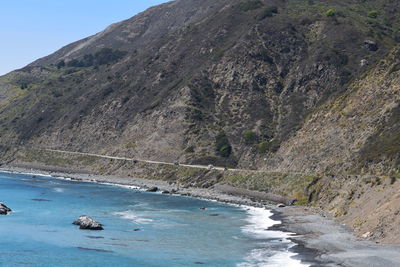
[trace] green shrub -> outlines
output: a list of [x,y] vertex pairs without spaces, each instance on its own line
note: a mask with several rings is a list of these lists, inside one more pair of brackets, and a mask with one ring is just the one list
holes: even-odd
[[70,61],[67,63],[68,68],[69,67],[81,67],[85,66],[77,59],[74,59]]
[[263,154],[269,152],[269,151],[274,152],[278,151],[280,147],[280,143],[278,141],[274,140],[270,141],[266,141],[262,142],[257,145],[259,152]]
[[187,153],[194,153],[195,151],[194,146],[190,146],[186,148],[185,151]]
[[222,157],[226,157],[226,158],[230,156],[232,152],[232,148],[228,139],[225,133],[226,132],[220,131],[217,135],[215,139],[215,146],[216,154]]
[[374,10],[368,12],[368,17],[373,18],[377,18],[379,14],[378,11]]
[[264,154],[268,151],[270,146],[269,147],[269,142],[264,141],[264,142],[259,143],[258,146],[259,153]]
[[253,144],[257,139],[257,134],[254,132],[250,130],[245,130],[243,134],[243,138],[246,144]]
[[327,17],[331,17],[335,16],[335,12],[336,13],[334,9],[330,9],[326,11],[325,14]]
[[262,20],[268,17],[272,17],[274,15],[272,14],[277,14],[278,12],[278,11],[277,7],[266,7],[268,8],[264,8],[263,10],[257,17],[258,20]]
[[[93,54],[85,54],[81,60],[75,59],[73,59],[67,63],[68,68],[69,67],[89,67],[94,66],[103,65],[115,62],[119,60],[124,57],[127,53],[128,52],[118,50],[114,50],[110,48],[104,48]],[[62,62],[60,62],[57,66],[58,68],[60,63],[62,68]],[[64,61],[64,65],[65,67],[65,63]]]
[[102,65],[117,61],[123,57],[127,54],[127,52],[118,50],[114,50],[109,48],[104,48],[94,54],[94,61],[96,65]]
[[66,66],[64,65],[66,65],[64,60],[62,60],[58,62],[56,66],[57,66],[58,69],[60,69],[64,67]]
[[263,3],[259,0],[252,0],[248,1],[242,2],[237,5],[237,8],[241,11],[246,12],[252,10],[257,9],[263,6]]

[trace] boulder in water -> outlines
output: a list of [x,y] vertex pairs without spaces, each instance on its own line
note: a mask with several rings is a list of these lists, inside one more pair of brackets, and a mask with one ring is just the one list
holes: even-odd
[[5,203],[0,202],[0,215],[6,215],[10,212],[12,211],[9,207],[4,204]]
[[150,188],[146,191],[149,192],[157,192],[158,190],[158,188],[157,187],[154,187]]
[[80,227],[80,229],[85,230],[104,230],[103,226],[92,218],[88,216],[80,216],[77,220],[72,223],[75,225],[81,226]]

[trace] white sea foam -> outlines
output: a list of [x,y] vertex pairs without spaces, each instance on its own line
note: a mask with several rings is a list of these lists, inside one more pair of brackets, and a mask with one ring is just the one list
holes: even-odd
[[[290,248],[294,246],[295,244],[289,240],[292,233],[285,233],[285,232],[269,230],[270,227],[282,223],[278,221],[271,220],[272,212],[262,208],[246,207],[249,216],[247,220],[248,224],[242,228],[242,231],[253,238],[264,240],[271,240],[275,239],[279,240],[279,245],[286,247],[283,251],[276,251],[269,249],[267,245],[263,248],[259,248],[255,249],[245,258],[246,262],[236,265],[239,267],[300,267],[310,266],[307,264],[302,264],[301,261],[293,258],[297,254],[290,251]],[[261,243],[259,247],[263,247]]]
[[54,191],[58,193],[62,193],[66,190],[64,188],[60,188],[56,187],[58,188],[54,188]]
[[144,218],[139,216],[136,214],[135,215],[135,211],[130,210],[126,211],[120,212],[115,212],[112,214],[120,217],[124,219],[130,220],[135,223],[138,224],[147,224],[153,222],[153,220],[148,218]]
[[99,182],[99,184],[108,185],[120,187],[130,189],[137,190],[141,189],[140,187],[136,186],[126,185],[111,183],[103,182]]

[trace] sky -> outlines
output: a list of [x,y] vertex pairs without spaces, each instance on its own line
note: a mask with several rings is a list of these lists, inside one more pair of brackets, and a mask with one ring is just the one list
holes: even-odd
[[167,0],[0,0],[0,76],[14,70],[23,67],[37,59],[50,54],[70,43],[89,36],[101,31],[111,24],[129,18],[142,11],[152,6],[167,2]]

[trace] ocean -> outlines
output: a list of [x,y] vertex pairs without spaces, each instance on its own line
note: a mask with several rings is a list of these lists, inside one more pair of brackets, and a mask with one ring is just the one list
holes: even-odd
[[[1,172],[0,177],[0,201],[5,203],[14,211],[6,216],[0,216],[0,266],[119,266],[155,266],[159,267],[218,266],[224,267],[233,266],[243,267],[252,266],[283,266],[288,267],[309,266],[301,263],[295,253],[290,250],[295,244],[289,240],[290,234],[268,229],[279,222],[271,220],[272,213],[267,209],[240,206],[180,196],[144,192],[143,190],[111,185],[72,181],[44,176]],[[95,231],[81,230],[71,223],[81,215],[89,215],[104,225],[104,231]]]

